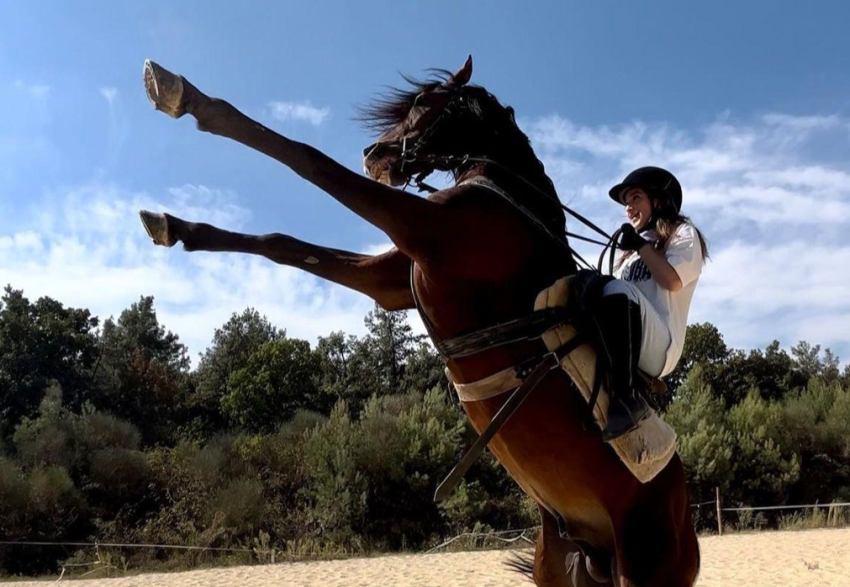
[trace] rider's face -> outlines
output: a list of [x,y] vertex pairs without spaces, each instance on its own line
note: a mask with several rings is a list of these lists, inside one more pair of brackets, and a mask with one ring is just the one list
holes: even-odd
[[641,188],[629,188],[621,198],[625,208],[625,213],[630,223],[636,230],[640,230],[650,221],[652,212],[652,203],[648,195]]

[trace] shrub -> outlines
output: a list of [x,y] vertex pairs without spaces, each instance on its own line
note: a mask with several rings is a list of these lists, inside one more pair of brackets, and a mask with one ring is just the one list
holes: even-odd
[[326,424],[312,429],[305,446],[305,460],[310,482],[306,490],[310,503],[310,514],[318,528],[320,537],[323,541],[355,547],[359,545],[355,530],[362,523],[365,513],[368,488],[366,478],[356,467],[354,458],[355,428],[348,414],[348,408],[343,400],[335,405]]
[[72,468],[74,463],[72,420],[68,412],[62,405],[62,391],[57,387],[50,387],[39,405],[37,418],[24,418],[17,427],[13,436],[13,441],[21,462],[28,467],[35,468],[50,466]]
[[109,502],[114,501],[120,502],[136,499],[144,495],[147,490],[147,483],[150,476],[150,468],[144,454],[138,451],[121,448],[106,448],[94,452],[91,457],[90,470],[90,477],[92,482],[102,493],[101,499]]
[[243,477],[232,480],[214,494],[207,513],[210,527],[218,524],[232,536],[237,537],[255,533],[266,521],[268,509],[261,482],[254,478]]
[[108,448],[118,448],[130,450],[138,450],[141,440],[141,436],[137,428],[132,424],[109,414],[89,410],[83,412],[74,422],[74,438],[79,451],[88,452]]

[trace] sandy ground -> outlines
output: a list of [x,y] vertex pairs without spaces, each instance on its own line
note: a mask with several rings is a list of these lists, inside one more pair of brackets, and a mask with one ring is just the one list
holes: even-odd
[[[531,584],[502,564],[510,555],[505,551],[488,551],[378,557],[374,558],[237,567],[166,574],[152,574],[113,579],[69,581],[75,587],[279,587],[404,587],[423,586],[446,587],[503,587]],[[701,587],[750,587],[795,586],[850,587],[850,529],[841,529],[730,535],[722,537],[709,537],[701,540],[702,568],[697,585]],[[14,582],[16,587],[31,586],[45,587],[45,582]]]

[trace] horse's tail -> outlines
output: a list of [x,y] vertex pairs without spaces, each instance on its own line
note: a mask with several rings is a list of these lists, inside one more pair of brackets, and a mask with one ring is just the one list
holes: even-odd
[[527,553],[522,553],[512,552],[510,558],[503,564],[513,571],[517,572],[534,582],[534,555]]

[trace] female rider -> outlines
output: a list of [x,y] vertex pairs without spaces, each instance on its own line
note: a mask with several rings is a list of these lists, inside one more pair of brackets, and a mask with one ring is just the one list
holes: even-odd
[[613,280],[604,286],[597,317],[611,369],[609,388],[610,404],[603,438],[608,441],[629,432],[650,414],[650,408],[634,387],[641,383],[635,376],[638,368],[651,377],[662,377],[673,371],[682,354],[689,308],[701,271],[708,254],[706,242],[701,232],[681,213],[682,191],[678,180],[668,171],[655,167],[642,167],[628,174],[624,180],[609,191],[609,196],[624,207],[629,222],[623,225],[620,246],[624,251],[618,261]]

